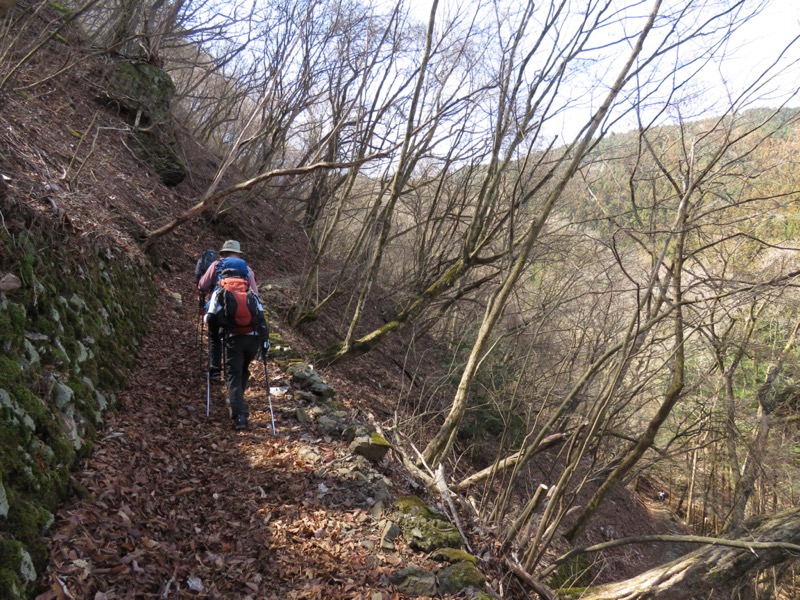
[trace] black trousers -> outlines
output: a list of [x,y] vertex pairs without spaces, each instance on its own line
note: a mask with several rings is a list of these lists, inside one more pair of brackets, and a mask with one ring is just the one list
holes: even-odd
[[225,376],[228,392],[228,398],[231,409],[231,416],[235,421],[242,414],[246,420],[249,412],[244,400],[244,391],[247,387],[250,374],[249,369],[250,364],[258,354],[261,344],[259,335],[227,335],[224,340],[226,354],[225,359]]
[[208,319],[208,370],[210,374],[220,373],[222,364],[222,341],[221,332],[215,317]]

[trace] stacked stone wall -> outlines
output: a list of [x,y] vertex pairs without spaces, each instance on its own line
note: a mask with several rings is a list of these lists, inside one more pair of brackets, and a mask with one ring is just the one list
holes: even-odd
[[46,564],[47,554],[41,539],[53,521],[56,507],[75,492],[70,473],[91,450],[96,433],[116,401],[115,392],[121,389],[136,358],[135,351],[144,334],[155,294],[152,274],[146,262],[114,249],[112,244],[85,240],[56,221],[49,222],[33,209],[6,200],[1,207],[4,227],[0,227],[0,596],[11,599],[31,597],[36,576]]

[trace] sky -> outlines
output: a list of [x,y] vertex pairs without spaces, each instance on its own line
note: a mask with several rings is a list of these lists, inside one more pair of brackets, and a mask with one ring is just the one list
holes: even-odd
[[[767,65],[771,57],[775,56],[796,36],[800,35],[800,2],[796,0],[772,0],[765,10],[746,25],[740,33],[741,46],[725,64],[726,75],[732,79],[750,79]],[[800,85],[800,74],[796,65],[780,74],[778,84],[785,91],[796,91]],[[796,58],[800,55],[800,44],[788,54]]]
[[[745,7],[749,9],[764,1],[766,5],[764,11],[744,25],[733,37],[727,47],[725,59],[708,67],[693,83],[693,88],[704,91],[695,98],[696,112],[691,118],[720,113],[719,105],[726,104],[725,99],[740,92],[765,70],[780,53],[800,32],[800,0],[745,0]],[[772,69],[773,77],[755,92],[751,93],[747,108],[758,107],[775,107],[788,99],[788,106],[800,107],[800,98],[793,98],[800,87],[800,41],[784,57],[782,66]],[[428,21],[433,0],[411,0],[412,12],[420,21]],[[561,138],[570,138],[573,134],[569,123],[583,123],[587,120],[581,117],[567,116],[554,128],[559,129]],[[454,5],[466,12],[475,2],[487,0],[440,0],[439,14]],[[632,126],[630,121],[622,121],[615,129],[626,130]],[[571,0],[572,6],[576,8],[585,5],[586,0]],[[642,5],[647,8],[653,5],[651,0]],[[737,0],[718,0],[734,4]],[[665,6],[671,5],[671,0],[665,0]],[[538,6],[547,6],[547,2],[541,2]]]

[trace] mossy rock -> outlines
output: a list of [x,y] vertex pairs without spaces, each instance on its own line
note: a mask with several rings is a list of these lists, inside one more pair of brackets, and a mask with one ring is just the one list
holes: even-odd
[[13,570],[0,566],[0,589],[3,593],[3,598],[9,600],[26,600],[26,595],[22,592],[23,587],[19,578]]
[[407,543],[411,548],[426,552],[431,552],[440,548],[460,548],[462,541],[458,530],[438,511],[427,505],[419,498],[415,496],[403,496],[395,499],[396,519],[400,526]]
[[349,448],[352,453],[363,456],[371,462],[376,463],[380,462],[386,455],[392,446],[378,433],[372,433],[372,435],[356,437],[350,444]]
[[[30,556],[21,543],[15,540],[0,539],[0,575],[6,582],[24,589],[24,586],[31,584],[36,580],[36,572]],[[4,594],[3,598],[9,597]]]
[[286,374],[290,376],[294,376],[296,374],[300,375],[304,375],[307,373],[312,373],[313,371],[308,364],[302,361],[290,361],[286,369]]
[[453,564],[461,562],[468,562],[477,565],[477,561],[476,557],[460,549],[452,548],[442,548],[435,551],[431,554],[431,559],[441,562],[445,562]]
[[112,77],[110,95],[127,109],[132,112],[142,110],[151,123],[166,115],[176,92],[176,88],[169,74],[161,68],[147,63],[126,61],[122,61],[117,63]]
[[372,433],[369,437],[371,444],[391,448],[391,444],[380,434],[376,432],[377,433]]
[[12,392],[12,396],[18,404],[33,420],[37,429],[41,429],[46,421],[47,415],[46,408],[46,404],[33,393],[29,388],[19,385],[14,388]]
[[396,510],[403,515],[420,516],[430,516],[433,518],[445,519],[442,513],[427,505],[422,499],[417,496],[400,496],[395,501],[394,505]]
[[443,595],[459,593],[469,588],[478,589],[483,588],[485,581],[485,577],[472,562],[463,561],[450,565],[437,573],[438,585],[438,592]]
[[32,544],[37,541],[41,532],[42,516],[39,510],[39,506],[30,501],[19,498],[11,500],[8,516],[4,527],[13,534],[16,539],[28,545]]

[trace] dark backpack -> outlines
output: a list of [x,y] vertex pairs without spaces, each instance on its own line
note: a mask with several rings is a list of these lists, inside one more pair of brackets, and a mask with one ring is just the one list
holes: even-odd
[[257,329],[262,319],[259,309],[258,298],[250,289],[248,280],[237,272],[226,268],[218,285],[219,302],[221,306],[218,316],[219,325],[235,335],[247,334]]
[[218,254],[216,250],[210,249],[203,252],[203,253],[196,263],[195,274],[196,282],[200,282],[199,281],[214,261],[216,261]]

